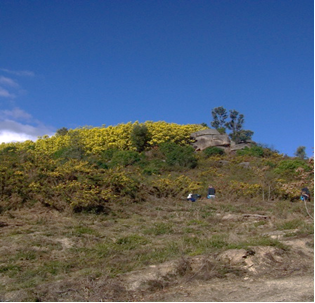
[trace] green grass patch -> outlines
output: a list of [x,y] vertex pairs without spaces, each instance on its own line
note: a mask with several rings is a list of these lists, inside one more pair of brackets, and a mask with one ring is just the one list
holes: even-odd
[[232,243],[227,246],[228,249],[248,249],[249,247],[256,246],[267,246],[276,247],[284,250],[288,250],[288,246],[284,244],[276,239],[273,239],[267,236],[256,236],[258,237],[253,237],[243,242],[236,243]]
[[304,225],[304,221],[301,219],[292,219],[294,220],[284,221],[286,222],[281,222],[276,225],[278,230],[284,230],[297,229],[303,226]]
[[143,230],[143,233],[149,235],[156,235],[154,236],[169,234],[173,234],[174,232],[172,225],[173,224],[161,222],[160,223],[156,223],[151,227],[147,228]]
[[208,222],[201,220],[194,219],[192,220],[191,220],[187,222],[187,226],[193,225],[208,226],[209,224]]
[[78,226],[74,228],[73,231],[72,230],[74,236],[79,236],[79,237],[86,234],[91,235],[99,236],[99,235],[98,231],[95,230],[89,227],[85,226]]
[[33,250],[23,250],[18,252],[17,252],[14,257],[15,260],[19,260],[21,261],[25,260],[30,261],[37,259],[38,255],[39,254],[35,251]]
[[9,277],[13,277],[21,271],[21,267],[17,265],[13,264],[7,264],[9,265],[4,265],[0,266],[0,273],[8,275]]
[[127,250],[134,249],[142,245],[145,245],[151,242],[146,238],[145,237],[134,234],[135,235],[130,235],[119,238],[115,244],[121,248],[122,249]]

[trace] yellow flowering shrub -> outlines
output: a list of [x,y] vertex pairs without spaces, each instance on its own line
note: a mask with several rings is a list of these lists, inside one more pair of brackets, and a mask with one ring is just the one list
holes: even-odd
[[[80,145],[87,154],[99,154],[103,151],[112,148],[116,148],[122,150],[136,150],[132,145],[131,138],[131,133],[134,125],[139,124],[137,120],[135,123],[131,122],[115,126],[101,127],[86,127],[70,130],[64,135],[59,135],[57,134],[51,137],[45,136],[38,138],[37,142],[27,141],[21,143],[1,144],[0,149],[10,146],[14,146],[20,149],[34,148],[39,153],[52,154],[63,148],[76,145]],[[190,134],[192,133],[206,128],[205,127],[195,124],[180,125],[175,123],[168,123],[163,121],[157,122],[148,121],[144,123],[147,127],[151,135],[151,139],[148,143],[149,146],[155,146],[168,141],[183,145],[191,143]]]
[[200,191],[202,187],[198,182],[194,181],[188,177],[183,175],[181,175],[175,178],[170,175],[164,178],[160,178],[156,179],[151,182],[152,193],[159,197],[175,197],[181,195],[185,195],[189,193],[190,192],[195,192]]
[[229,189],[238,197],[249,197],[251,198],[257,196],[261,192],[262,188],[260,184],[252,184],[244,182],[241,182],[233,180],[231,182],[230,180]]
[[161,145],[159,144],[170,141],[182,145],[188,144],[192,142],[190,136],[194,132],[204,129],[206,127],[199,125],[193,124],[181,125],[174,123],[168,123],[163,121],[155,122],[148,121],[144,123],[148,129],[152,136],[152,137],[148,144],[151,146]]

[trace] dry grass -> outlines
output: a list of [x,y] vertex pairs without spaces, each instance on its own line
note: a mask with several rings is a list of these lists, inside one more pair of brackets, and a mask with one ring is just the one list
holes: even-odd
[[[201,200],[193,204],[183,200],[165,199],[154,199],[148,202],[128,204],[112,205],[112,213],[108,215],[76,214],[62,213],[43,207],[6,212],[1,215],[0,221],[4,223],[1,228],[0,243],[0,296],[13,291],[24,291],[23,300],[62,300],[64,294],[71,291],[73,300],[81,300],[86,296],[93,298],[90,287],[94,289],[94,295],[102,290],[103,300],[130,300],[130,293],[124,292],[115,278],[125,273],[170,260],[180,260],[178,266],[178,276],[187,276],[190,270],[185,258],[189,256],[217,254],[229,248],[246,248],[252,245],[266,245],[284,248],[280,242],[267,237],[261,238],[261,234],[277,230],[292,229],[299,229],[302,235],[313,234],[313,222],[308,221],[302,203],[281,202],[257,202],[249,201],[228,202],[217,200]],[[232,271],[228,268],[213,270],[214,264],[206,264],[201,274],[206,277],[215,274],[219,278]],[[258,220],[244,219],[243,214],[258,214],[268,216],[268,220]],[[48,292],[43,291],[45,285],[56,285],[55,298]],[[152,288],[165,287],[157,282],[152,283]],[[227,220],[223,219],[228,214],[235,215]],[[80,288],[83,280],[86,290]],[[299,235],[296,231],[291,236]],[[72,286],[65,287],[68,282]]]

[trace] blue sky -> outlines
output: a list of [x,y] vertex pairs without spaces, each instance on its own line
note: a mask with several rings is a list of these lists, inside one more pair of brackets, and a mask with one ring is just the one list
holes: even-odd
[[244,129],[254,130],[253,139],[292,157],[298,146],[305,146],[308,156],[313,156],[314,138],[314,4],[312,0],[119,0],[23,0],[0,0],[0,142],[30,139],[34,140],[44,134],[52,135],[61,127],[74,128],[85,126],[115,125],[128,122],[163,121],[181,124],[212,123],[211,110],[221,105],[228,110],[234,109],[245,115]]

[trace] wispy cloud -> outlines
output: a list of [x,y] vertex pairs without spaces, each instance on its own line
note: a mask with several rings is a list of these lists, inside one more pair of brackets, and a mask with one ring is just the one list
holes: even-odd
[[11,119],[20,120],[31,121],[32,119],[32,115],[19,108],[15,108],[11,110],[0,110],[0,119]]
[[0,76],[0,84],[5,86],[14,87],[19,87],[19,84],[14,80],[13,79],[2,76]]
[[12,93],[11,93],[6,89],[0,86],[0,97],[9,98],[13,99],[14,97],[15,99],[16,95]]
[[[9,76],[0,75],[0,101],[5,99],[10,101],[10,107],[15,106],[12,108],[0,110],[0,143],[5,142],[5,143],[12,142],[29,140],[36,141],[41,136],[46,135],[50,136],[54,134],[54,130],[35,119],[33,116],[17,106],[12,105],[17,103],[18,98],[24,91],[17,80],[13,79]],[[14,75],[14,78],[21,77],[35,77],[34,73],[30,71],[16,71],[0,68],[0,72]]]
[[[16,80],[6,76],[0,75],[0,97],[5,98],[15,99],[18,96],[25,93],[25,89],[24,91]],[[30,77],[35,75],[33,72],[29,71],[14,71],[2,68],[0,68],[0,71],[12,74],[16,76],[25,76]]]
[[24,70],[16,71],[3,68],[0,68],[0,72],[1,71],[11,74],[18,76],[22,76],[33,77],[35,76],[35,73],[31,71]]

